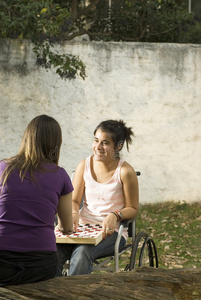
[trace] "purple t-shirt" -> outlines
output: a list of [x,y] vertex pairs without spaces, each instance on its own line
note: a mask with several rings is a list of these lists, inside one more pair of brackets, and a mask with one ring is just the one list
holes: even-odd
[[[5,250],[21,252],[32,251],[56,251],[56,246],[54,228],[55,215],[57,211],[58,201],[60,196],[65,195],[73,191],[73,187],[70,178],[64,169],[48,162],[42,165],[50,172],[35,172],[34,175],[36,182],[32,183],[28,173],[26,178],[21,182],[18,171],[13,171],[9,177],[0,196],[0,250]],[[7,165],[3,160],[0,164],[0,178]],[[0,190],[1,192],[2,183],[0,180]]]

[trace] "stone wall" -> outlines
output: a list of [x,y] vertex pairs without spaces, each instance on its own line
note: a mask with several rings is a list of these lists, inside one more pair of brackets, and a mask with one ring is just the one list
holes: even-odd
[[63,143],[60,160],[60,164],[70,173],[75,169],[78,162],[90,154],[93,140],[93,130],[100,121],[111,118],[125,120],[128,126],[132,126],[136,136],[128,154],[125,148],[122,153],[124,158],[143,174],[139,178],[140,188],[140,203],[146,203],[172,200],[192,202],[201,200],[201,81],[201,45],[132,43],[72,42],[57,50],[78,55],[86,65],[87,77],[85,81],[78,79],[71,81],[65,81],[60,79],[53,70],[47,72],[43,69],[36,66],[31,44],[27,41],[20,41],[0,40],[0,159],[16,154],[25,128],[30,120],[38,114],[49,114],[58,120],[62,128],[63,134]]

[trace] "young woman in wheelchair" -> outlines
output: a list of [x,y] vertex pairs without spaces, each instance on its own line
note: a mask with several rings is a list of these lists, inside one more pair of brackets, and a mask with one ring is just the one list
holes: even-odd
[[[73,195],[73,219],[75,232],[80,223],[102,224],[103,234],[103,240],[97,245],[82,244],[77,245],[61,244],[57,245],[58,262],[57,275],[61,276],[63,266],[66,260],[70,258],[70,264],[69,275],[75,275],[88,274],[92,272],[93,265],[93,261],[99,257],[112,255],[114,252],[114,246],[116,241],[119,224],[121,220],[131,219],[136,217],[138,210],[139,203],[138,196],[138,181],[134,168],[120,157],[120,152],[126,142],[127,151],[132,140],[133,131],[122,121],[108,120],[100,123],[94,131],[93,154],[80,162],[77,167],[73,179],[73,184],[74,188]],[[120,250],[125,245],[127,237],[127,229],[124,230],[120,243]],[[82,209],[80,208],[83,199]]]

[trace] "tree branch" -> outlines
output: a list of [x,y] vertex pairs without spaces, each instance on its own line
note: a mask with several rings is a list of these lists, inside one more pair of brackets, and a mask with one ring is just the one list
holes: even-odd
[[80,28],[82,29],[78,29],[80,30],[72,33],[73,34],[68,35],[64,35],[65,40],[69,40],[68,41],[73,39],[74,38],[78,36],[80,36],[84,34],[89,34],[88,31],[83,28]]

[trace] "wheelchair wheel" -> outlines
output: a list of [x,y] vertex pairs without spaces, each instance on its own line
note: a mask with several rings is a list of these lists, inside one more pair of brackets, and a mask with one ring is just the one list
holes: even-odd
[[136,267],[139,266],[146,265],[144,266],[154,267],[158,268],[158,261],[157,250],[154,242],[152,238],[148,236],[148,235],[145,231],[141,231],[138,235],[135,240],[134,245],[133,243],[132,247],[129,270],[130,271]]

